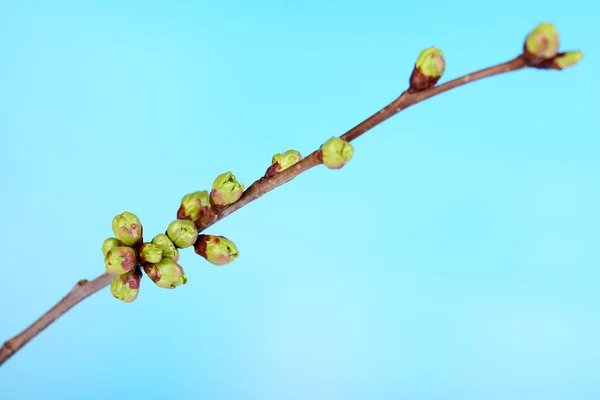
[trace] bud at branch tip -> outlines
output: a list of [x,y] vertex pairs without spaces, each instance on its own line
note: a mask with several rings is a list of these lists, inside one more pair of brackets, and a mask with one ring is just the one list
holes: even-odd
[[527,37],[524,44],[523,55],[524,58],[530,66],[536,66],[555,57],[558,53],[560,42],[558,33],[554,25],[545,21],[532,30]]

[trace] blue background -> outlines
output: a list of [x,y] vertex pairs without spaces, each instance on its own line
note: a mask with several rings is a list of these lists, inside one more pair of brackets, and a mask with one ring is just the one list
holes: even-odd
[[76,281],[103,273],[102,240],[111,235],[111,217],[127,209],[141,217],[148,238],[166,229],[185,193],[209,187],[215,176],[230,169],[246,186],[263,174],[273,154],[293,147],[305,154],[369,116],[404,90],[417,54],[431,44],[443,49],[448,63],[443,81],[516,56],[527,33],[541,21],[552,21],[561,32],[562,48],[584,50],[583,63],[563,72],[527,70],[474,83],[415,106],[355,141],[355,159],[339,172],[317,167],[212,227],[209,231],[235,241],[242,255],[230,266],[215,268],[189,250],[180,258],[190,283],[173,291],[161,290],[145,277],[136,303],[125,304],[113,299],[107,289],[82,302],[0,368],[1,399],[106,399],[163,398],[260,399],[600,399],[600,172],[598,3],[592,0],[475,2],[459,1],[284,1],[213,2],[103,1],[0,1],[0,143],[1,211],[0,341],[12,337],[68,292]]

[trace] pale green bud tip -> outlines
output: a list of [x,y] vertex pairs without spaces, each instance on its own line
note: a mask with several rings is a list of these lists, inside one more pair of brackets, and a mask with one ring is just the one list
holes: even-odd
[[162,259],[163,253],[162,249],[158,246],[154,244],[150,243],[144,243],[140,248],[139,253],[141,262],[147,262],[154,263],[158,262]]
[[126,246],[121,246],[112,249],[105,255],[105,264],[106,270],[110,275],[117,276],[133,270],[137,263],[137,255],[135,250]]
[[527,37],[525,43],[525,52],[537,57],[544,59],[550,59],[557,55],[560,42],[558,32],[553,24],[545,22],[537,26]]
[[214,265],[221,266],[229,263],[235,260],[240,255],[234,243],[222,236],[203,235],[199,235],[198,239],[194,245],[196,253],[201,256]]
[[105,239],[102,245],[102,250],[104,257],[111,250],[116,247],[120,247],[120,243],[118,239],[114,238],[108,238],[106,239]]
[[444,57],[442,51],[434,47],[431,47],[422,51],[419,56],[416,63],[416,68],[420,70],[423,75],[428,78],[440,78],[444,72],[446,66]]
[[227,172],[220,175],[214,180],[210,197],[212,204],[219,206],[225,206],[233,203],[241,197],[244,189],[244,185],[238,182],[235,177],[231,172]]
[[275,154],[272,159],[272,165],[277,164],[275,172],[280,172],[285,170],[302,160],[302,157],[299,151],[295,150],[289,150],[285,152],[280,154]]
[[112,229],[117,239],[119,239],[122,243],[130,246],[134,246],[141,243],[142,239],[142,226],[138,217],[130,212],[125,212],[114,217],[112,223]]
[[150,263],[144,264],[144,270],[148,277],[154,281],[157,286],[164,288],[170,288],[172,289],[180,285],[187,283],[187,278],[182,267],[171,259],[166,258],[157,263]]
[[137,297],[139,293],[140,281],[140,275],[134,271],[129,272],[114,278],[110,286],[111,294],[116,298],[120,300],[128,303],[134,301]]
[[582,59],[583,53],[580,51],[571,51],[560,54],[554,58],[554,62],[556,66],[560,69],[571,67],[575,65]]
[[162,251],[162,258],[168,258],[174,261],[178,261],[179,257],[179,253],[177,249],[172,241],[167,235],[163,234],[159,234],[152,240],[152,244],[158,246]]
[[197,238],[197,230],[195,225],[193,221],[187,220],[175,220],[168,226],[167,231],[168,236],[177,247],[182,248],[186,248],[192,246],[195,242]]
[[209,191],[198,191],[185,195],[182,199],[180,208],[177,214],[177,219],[188,219],[195,222],[203,216],[210,208]]
[[322,145],[321,150],[323,164],[332,169],[339,169],[341,168],[350,161],[353,155],[353,148],[350,143],[337,137],[335,137],[330,139]]

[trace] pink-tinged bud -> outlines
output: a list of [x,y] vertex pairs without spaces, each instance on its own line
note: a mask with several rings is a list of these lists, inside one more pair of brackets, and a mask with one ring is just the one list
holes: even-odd
[[409,80],[410,85],[409,92],[415,92],[427,89],[435,86],[443,74],[445,70],[446,63],[442,51],[434,47],[431,47],[422,51],[419,56]]
[[197,254],[205,258],[206,260],[215,265],[220,266],[227,264],[233,261],[238,257],[239,253],[234,243],[226,238],[221,236],[203,235],[199,235],[194,247]]
[[144,270],[148,277],[154,281],[157,286],[164,288],[168,288],[172,289],[180,285],[187,283],[187,278],[182,267],[174,261],[165,257],[161,262],[155,264],[149,263],[144,264]]
[[333,137],[322,145],[320,151],[320,157],[324,165],[331,169],[339,169],[341,168],[350,161],[353,155],[353,148],[350,143],[337,137]]
[[118,239],[114,238],[106,238],[102,245],[102,252],[105,257],[107,253],[114,248],[118,247],[121,245]]
[[278,173],[283,171],[302,160],[302,157],[299,151],[295,150],[289,150],[281,154],[275,154],[272,159],[272,165],[274,165],[274,172]]
[[110,286],[110,289],[113,296],[121,301],[129,303],[134,301],[137,297],[139,292],[141,278],[141,274],[138,273],[138,271],[131,271],[122,275],[121,275],[114,278]]
[[560,42],[558,33],[554,25],[546,22],[539,25],[527,36],[524,46],[524,56],[530,65],[535,65],[545,60],[553,59],[558,53]]
[[179,253],[177,249],[174,244],[168,236],[164,234],[159,234],[152,240],[152,244],[158,246],[162,251],[162,258],[168,258],[176,262],[178,261],[179,257]]
[[161,248],[154,244],[150,243],[143,243],[139,250],[140,260],[143,263],[149,262],[152,263],[156,263],[160,261],[163,256],[163,252]]
[[178,248],[186,248],[192,246],[196,242],[197,236],[197,230],[195,225],[193,221],[187,220],[175,220],[168,226],[167,231],[167,235]]
[[137,216],[129,212],[125,212],[116,216],[115,216],[112,222],[112,229],[117,239],[121,241],[121,243],[130,246],[139,246],[142,242],[142,235],[143,231],[141,223]]
[[244,185],[238,182],[235,177],[231,172],[227,172],[220,175],[214,180],[210,196],[210,200],[213,206],[224,207],[237,201],[241,196],[244,189]]
[[137,255],[135,250],[126,246],[121,246],[112,249],[105,255],[105,262],[106,272],[113,276],[117,276],[133,270],[137,263]]
[[200,219],[200,217],[207,213],[210,208],[210,200],[208,191],[199,191],[185,195],[182,199],[180,207],[177,214],[177,218],[181,220],[190,220],[194,222]]

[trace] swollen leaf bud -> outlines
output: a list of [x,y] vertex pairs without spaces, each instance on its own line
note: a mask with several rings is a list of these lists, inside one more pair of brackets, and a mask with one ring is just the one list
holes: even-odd
[[281,172],[287,169],[301,160],[303,159],[299,151],[295,150],[289,150],[285,152],[280,154],[275,154],[272,159],[272,165],[276,165],[275,168],[275,172]]
[[179,253],[177,249],[174,244],[168,236],[164,234],[159,234],[152,239],[152,244],[158,246],[162,251],[162,255],[163,259],[168,258],[176,262],[178,261],[179,257]]
[[235,177],[231,172],[227,172],[220,175],[214,180],[210,196],[211,203],[216,206],[225,206],[236,202],[241,196],[244,189],[244,185],[238,182]]
[[105,239],[102,245],[102,250],[104,257],[111,250],[116,247],[120,247],[120,243],[118,239],[114,238],[108,238],[106,239]]
[[556,56],[553,60],[553,68],[561,70],[565,68],[571,67],[575,65],[582,59],[583,53],[580,51],[568,51],[570,52],[561,53]]
[[331,169],[339,169],[341,168],[350,161],[353,155],[353,148],[350,143],[337,137],[333,137],[322,145],[320,151],[320,156],[324,165]]
[[421,52],[417,60],[409,81],[410,85],[409,92],[414,92],[423,90],[434,87],[445,71],[445,60],[442,51],[434,47],[431,47]]
[[156,263],[160,261],[163,257],[163,253],[162,249],[158,246],[154,244],[150,243],[143,243],[139,250],[140,260],[143,263],[148,262],[152,263]]
[[180,285],[187,283],[187,278],[182,267],[174,261],[168,258],[163,258],[159,263],[148,263],[144,264],[144,270],[148,277],[154,281],[157,286],[164,288],[170,288],[172,289]]
[[168,226],[167,231],[167,235],[178,248],[186,248],[192,246],[196,242],[197,236],[197,230],[195,225],[193,221],[187,220],[175,220]]
[[110,289],[113,296],[118,299],[125,302],[133,302],[137,298],[139,291],[141,276],[135,271],[131,271],[121,275],[114,278],[110,286]]
[[539,25],[527,36],[524,46],[524,56],[530,65],[535,65],[545,60],[551,59],[557,55],[560,42],[558,33],[554,25],[546,22]]
[[112,223],[112,229],[117,239],[118,239],[124,244],[130,246],[135,246],[141,244],[142,240],[142,226],[138,217],[130,212],[125,212],[114,217]]
[[187,219],[195,222],[210,209],[209,191],[198,191],[186,195],[182,198],[180,207],[177,214],[177,219]]
[[220,266],[227,264],[233,261],[238,257],[239,253],[234,243],[222,236],[203,235],[199,235],[194,247],[197,254],[205,258],[206,260],[215,265]]
[[121,246],[112,249],[105,255],[105,262],[106,272],[113,276],[117,276],[133,270],[137,263],[136,250],[126,246]]

